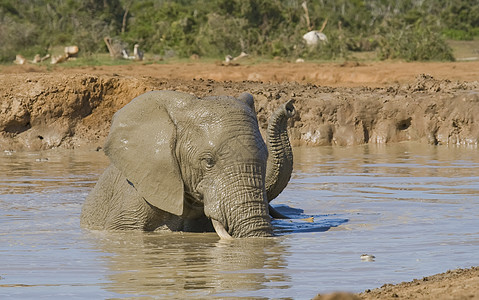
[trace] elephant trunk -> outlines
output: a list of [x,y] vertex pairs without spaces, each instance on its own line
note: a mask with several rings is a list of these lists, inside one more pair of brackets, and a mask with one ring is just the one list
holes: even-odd
[[[265,237],[272,236],[272,229],[271,220],[269,216],[266,202],[251,201],[251,199],[243,201],[237,207],[236,205],[228,209],[224,219],[222,218],[215,219],[214,217],[211,218],[213,226],[216,232],[221,239],[226,239],[250,237]],[[238,200],[233,199],[233,202]]]
[[289,100],[289,101],[277,108],[271,117],[268,124],[266,140],[269,155],[267,163],[265,185],[268,203],[279,195],[286,186],[290,179],[293,168],[293,156],[287,130],[287,120],[291,117],[295,115],[294,100]]
[[[272,236],[273,232],[271,222],[266,203],[256,204],[252,207],[248,208],[241,213],[239,220],[234,221],[235,226],[232,226],[230,229],[233,237],[243,238],[244,237],[265,237]],[[259,209],[261,212],[257,213]]]
[[264,186],[264,173],[265,165],[258,165],[253,164],[249,165],[233,166],[231,168],[225,167],[225,173],[232,176],[224,176],[218,179],[205,190],[205,202],[204,212],[212,221],[213,226],[218,234],[222,239],[249,237],[272,236],[272,228]]

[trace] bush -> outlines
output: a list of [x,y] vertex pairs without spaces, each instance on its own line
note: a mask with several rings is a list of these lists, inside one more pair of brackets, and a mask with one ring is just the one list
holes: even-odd
[[[253,55],[271,57],[277,56],[295,58],[335,59],[348,57],[348,51],[366,51],[377,50],[381,59],[396,58],[410,60],[452,60],[451,52],[442,38],[469,39],[479,35],[479,4],[469,0],[450,0],[445,4],[438,0],[419,1],[339,0],[307,1],[310,21],[306,19],[302,4],[304,0],[265,0],[261,1],[249,0],[94,0],[77,1],[67,0],[1,0],[0,5],[0,61],[12,61],[17,53],[29,56],[43,54],[55,47],[75,44],[79,46],[82,55],[107,51],[103,41],[105,36],[120,40],[131,50],[137,42],[144,51],[167,56],[172,54],[185,57],[195,54],[205,57],[219,58],[228,54],[236,55],[243,51]],[[305,46],[302,36],[311,29],[319,29],[325,20],[329,21],[324,31],[330,42],[311,48]]]
[[444,36],[450,39],[455,40],[473,40],[474,36],[474,32],[472,31],[473,30],[469,31],[458,29],[445,29],[443,32]]
[[333,31],[328,34],[328,41],[324,43],[320,43],[315,46],[307,46],[303,43],[301,47],[305,48],[300,55],[305,58],[327,60],[347,59],[349,53],[347,44],[347,40],[340,31]]
[[219,57],[223,57],[228,54],[237,55],[242,51],[246,51],[246,48],[250,48],[246,41],[253,39],[249,34],[255,34],[248,31],[247,24],[247,19],[223,16],[216,13],[210,13],[207,17],[207,21],[199,30],[199,32],[194,41],[197,47],[196,49],[191,49],[190,52],[197,52],[200,56]]
[[451,49],[442,37],[439,30],[433,26],[429,26],[420,22],[413,25],[408,25],[402,28],[398,29],[394,27],[387,28],[392,31],[383,34],[379,41],[379,49],[378,54],[380,59],[403,59],[407,61],[419,61],[438,60],[453,61],[454,59]]
[[7,16],[0,20],[0,41],[5,41],[0,43],[0,61],[6,61],[11,62],[15,60],[15,56],[20,53],[28,59],[32,59],[34,55],[38,53],[42,55],[46,53],[47,45],[37,43],[40,33],[34,25],[29,23],[21,23]]

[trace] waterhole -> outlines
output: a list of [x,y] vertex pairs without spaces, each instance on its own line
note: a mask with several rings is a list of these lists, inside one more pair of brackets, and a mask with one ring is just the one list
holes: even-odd
[[215,234],[182,233],[92,232],[79,228],[79,218],[83,201],[109,162],[102,153],[94,151],[5,152],[0,154],[0,297],[11,296],[25,298],[113,298],[150,297],[174,299],[197,298],[276,298],[309,299],[320,293],[339,291],[357,292],[378,287],[385,283],[396,283],[426,276],[452,269],[479,265],[479,157],[477,148],[463,148],[402,143],[390,145],[372,145],[349,147],[295,148],[294,172],[288,187],[272,204],[292,220],[274,220],[276,237],[265,239],[243,239],[221,242]]

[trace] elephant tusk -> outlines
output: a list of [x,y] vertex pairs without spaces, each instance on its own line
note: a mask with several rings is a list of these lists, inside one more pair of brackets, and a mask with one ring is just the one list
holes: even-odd
[[221,239],[233,239],[230,234],[226,231],[225,227],[219,222],[217,220],[211,219],[213,226],[216,232]]

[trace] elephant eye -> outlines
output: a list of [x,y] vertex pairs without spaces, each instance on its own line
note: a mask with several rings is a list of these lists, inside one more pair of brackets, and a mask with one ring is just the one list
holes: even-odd
[[203,166],[205,169],[209,170],[213,168],[215,164],[215,160],[214,159],[211,155],[206,155],[208,156],[203,157],[201,161]]

